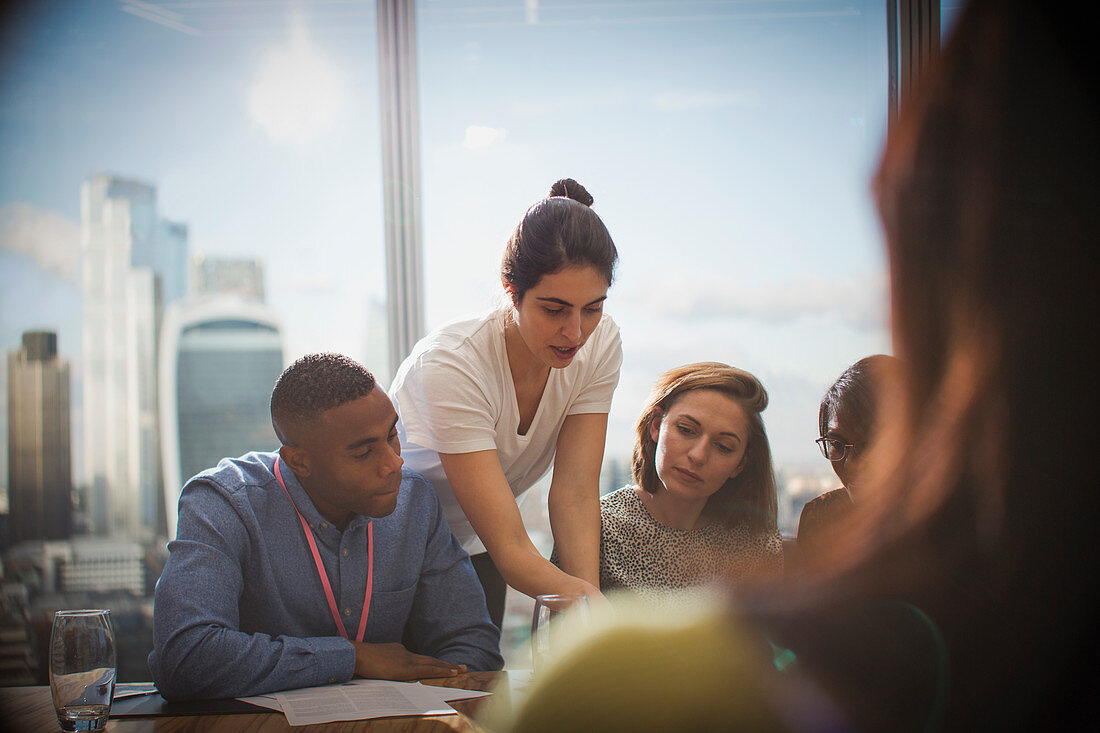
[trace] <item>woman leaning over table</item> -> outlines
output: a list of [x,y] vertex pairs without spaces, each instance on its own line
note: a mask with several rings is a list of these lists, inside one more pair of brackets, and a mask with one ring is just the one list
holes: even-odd
[[[480,318],[450,324],[422,339],[398,370],[390,392],[401,418],[400,431],[406,464],[429,479],[436,488],[452,530],[471,556],[485,591],[492,620],[501,625],[506,584],[526,594],[569,593],[597,595],[599,527],[598,484],[610,405],[622,359],[618,327],[603,309],[618,255],[607,229],[591,207],[593,199],[578,182],[566,178],[555,183],[548,196],[529,208],[507,242],[500,271],[507,302]],[[523,525],[517,501],[554,464],[548,502],[552,530],[561,560],[560,570],[538,552]]]
[[777,527],[777,491],[769,444],[761,414],[769,402],[765,388],[752,374],[715,361],[680,366],[661,374],[638,421],[632,462],[634,483],[601,498],[601,538],[600,579],[601,591],[623,588],[641,595],[663,595],[668,591],[702,585],[721,577],[730,583],[761,574],[778,574],[782,569],[782,543]]

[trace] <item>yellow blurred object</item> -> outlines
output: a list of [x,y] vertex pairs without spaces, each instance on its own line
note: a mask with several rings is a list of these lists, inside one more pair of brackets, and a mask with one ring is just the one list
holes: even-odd
[[598,731],[634,731],[783,730],[766,689],[772,654],[758,637],[739,631],[735,620],[718,604],[701,599],[657,608],[650,604],[631,603],[620,597],[611,612],[598,615],[582,628],[567,617],[559,630],[569,641],[559,646],[548,666],[535,677],[532,685],[513,710],[505,695],[491,701],[482,723],[492,731],[518,733],[571,730]]

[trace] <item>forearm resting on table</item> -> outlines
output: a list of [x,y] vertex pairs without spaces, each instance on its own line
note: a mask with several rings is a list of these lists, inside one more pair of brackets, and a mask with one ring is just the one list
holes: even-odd
[[321,637],[311,638],[281,637],[277,639],[265,634],[249,634],[232,629],[213,627],[192,627],[170,635],[170,641],[157,643],[150,661],[150,671],[162,695],[169,700],[235,697],[262,694],[273,691],[347,681],[352,675],[353,651],[347,641],[339,637]]

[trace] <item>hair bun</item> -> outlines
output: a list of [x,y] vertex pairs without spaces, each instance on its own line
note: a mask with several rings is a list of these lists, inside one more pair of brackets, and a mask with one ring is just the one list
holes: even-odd
[[590,207],[593,203],[594,199],[584,187],[574,179],[567,178],[556,181],[552,186],[549,194],[551,197],[562,196],[572,199]]

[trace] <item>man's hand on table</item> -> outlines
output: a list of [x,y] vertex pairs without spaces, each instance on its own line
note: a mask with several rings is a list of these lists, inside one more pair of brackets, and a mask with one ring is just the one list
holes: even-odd
[[447,677],[465,673],[467,666],[453,664],[428,656],[411,653],[400,643],[387,643],[377,644],[352,642],[355,648],[355,675],[364,678],[396,680],[411,680],[425,678]]

